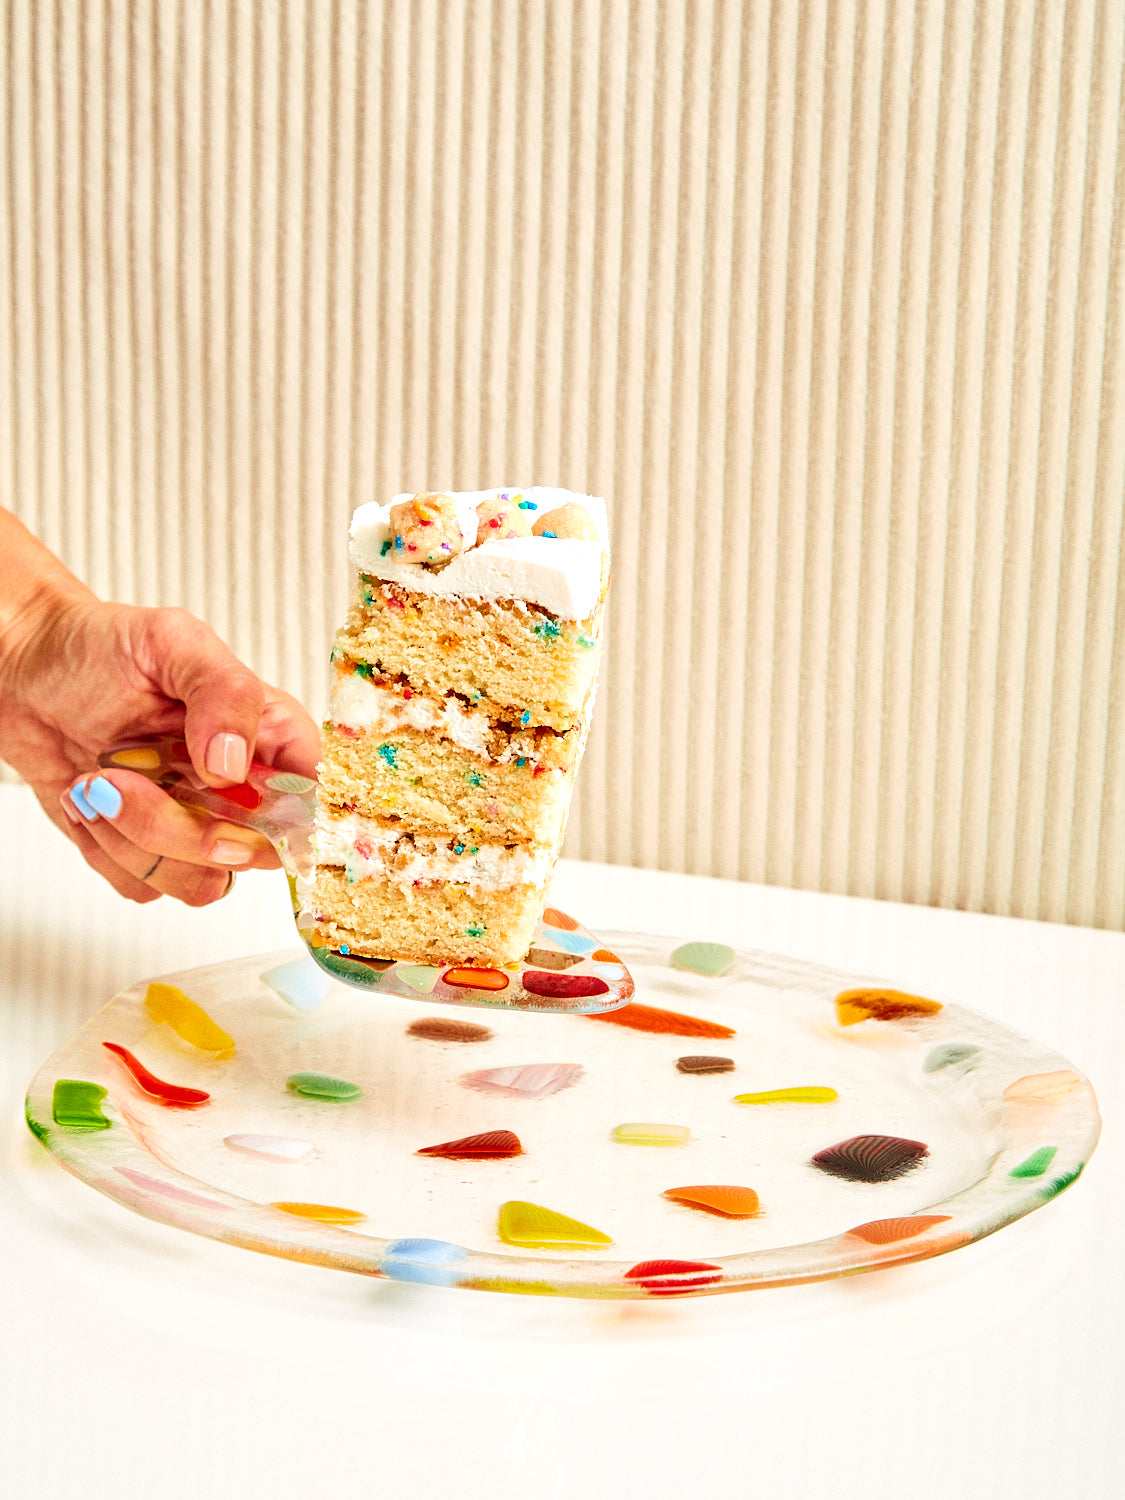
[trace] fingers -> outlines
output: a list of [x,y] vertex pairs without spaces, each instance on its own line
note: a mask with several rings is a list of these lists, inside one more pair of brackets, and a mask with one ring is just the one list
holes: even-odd
[[266,685],[266,701],[258,730],[256,757],[267,764],[316,779],[317,765],[321,752],[321,733],[318,725],[299,702],[289,694]]
[[181,807],[143,776],[117,769],[79,780],[60,798],[60,807],[86,860],[122,894],[136,900],[152,899],[150,892],[169,894],[192,906],[206,905],[226,894],[234,871],[251,868],[276,868],[278,861],[271,844],[255,832]]
[[149,670],[168,696],[185,705],[184,735],[194,767],[208,785],[217,786],[244,782],[266,699],[264,685],[204,623],[180,608],[146,612],[144,623]]

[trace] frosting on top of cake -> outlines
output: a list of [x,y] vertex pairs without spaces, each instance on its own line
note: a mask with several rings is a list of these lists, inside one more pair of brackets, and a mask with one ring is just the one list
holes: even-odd
[[[540,607],[560,618],[579,621],[591,615],[603,594],[605,561],[610,547],[605,500],[548,487],[499,487],[476,492],[451,493],[466,549],[440,569],[431,569],[395,556],[390,521],[391,507],[413,497],[400,494],[384,505],[369,501],[354,512],[350,530],[350,560],[365,575],[434,597],[466,597],[490,600],[517,599]],[[568,503],[578,504],[591,517],[599,539],[590,540],[539,535],[477,542],[477,505],[502,495],[517,499],[532,521]]]

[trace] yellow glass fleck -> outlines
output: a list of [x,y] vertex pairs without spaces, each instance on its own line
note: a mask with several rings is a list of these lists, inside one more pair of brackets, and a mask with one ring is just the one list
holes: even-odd
[[837,1091],[829,1087],[805,1086],[742,1094],[733,1097],[735,1103],[753,1105],[791,1102],[798,1103],[825,1103],[835,1101],[838,1097]]
[[840,992],[836,997],[836,1007],[839,1024],[843,1026],[853,1025],[866,1020],[893,1021],[937,1013],[943,1008],[941,1003],[916,995],[892,989],[860,988]]
[[153,982],[148,987],[145,998],[146,1009],[152,1018],[167,1025],[186,1042],[200,1050],[218,1057],[228,1057],[235,1052],[234,1039],[214,1022],[208,1014],[177,987],[163,982]]
[[612,1133],[615,1140],[623,1143],[656,1146],[671,1146],[683,1144],[690,1138],[690,1128],[681,1125],[660,1123],[630,1122],[618,1125]]
[[588,1225],[550,1209],[527,1202],[515,1200],[504,1203],[499,1212],[498,1235],[506,1243],[523,1248],[558,1249],[578,1249],[612,1244],[611,1237]]
[[156,770],[161,766],[161,757],[158,751],[151,747],[133,747],[117,751],[112,758],[112,764],[137,771]]
[[334,1206],[301,1202],[279,1201],[268,1205],[291,1215],[323,1223],[347,1225],[363,1221],[366,1215],[358,1211]]

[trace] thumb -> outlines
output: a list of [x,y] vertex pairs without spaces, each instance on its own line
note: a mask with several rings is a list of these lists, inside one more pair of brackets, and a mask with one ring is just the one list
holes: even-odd
[[207,625],[183,609],[155,610],[151,646],[157,675],[165,692],[185,705],[184,736],[194,768],[207,783],[214,786],[242,782],[246,778],[265,702],[264,686]]

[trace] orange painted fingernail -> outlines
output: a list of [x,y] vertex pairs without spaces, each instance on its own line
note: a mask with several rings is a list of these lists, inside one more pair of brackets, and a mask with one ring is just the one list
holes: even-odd
[[249,750],[246,742],[239,734],[221,733],[213,736],[208,745],[205,758],[206,769],[210,774],[237,782],[245,781],[249,760]]

